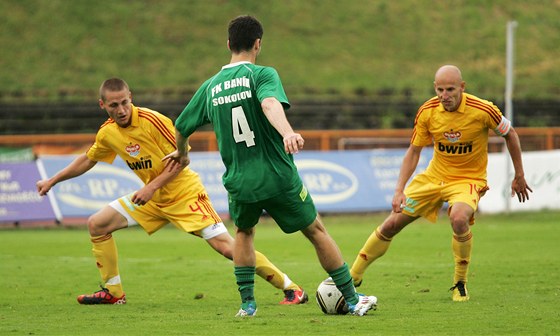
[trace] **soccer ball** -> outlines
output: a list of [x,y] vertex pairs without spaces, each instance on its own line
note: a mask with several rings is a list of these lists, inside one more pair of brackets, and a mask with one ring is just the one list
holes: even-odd
[[318,304],[321,309],[325,314],[338,315],[343,315],[348,313],[348,308],[346,304],[345,300],[342,294],[338,289],[333,281],[330,278],[320,283],[317,289],[316,294],[316,300]]

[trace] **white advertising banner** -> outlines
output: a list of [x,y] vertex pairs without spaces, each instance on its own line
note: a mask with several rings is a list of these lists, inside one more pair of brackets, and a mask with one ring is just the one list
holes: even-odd
[[[486,213],[495,213],[509,211],[531,211],[547,209],[560,209],[560,150],[546,151],[523,152],[523,162],[526,181],[533,191],[529,196],[529,200],[521,204],[516,196],[511,197],[511,182],[513,178],[514,170],[509,155],[502,153],[491,153],[489,157],[487,170],[488,174],[487,178],[490,189],[480,201],[479,206],[480,211]],[[506,176],[508,170],[506,165],[509,165],[509,172],[510,176]]]

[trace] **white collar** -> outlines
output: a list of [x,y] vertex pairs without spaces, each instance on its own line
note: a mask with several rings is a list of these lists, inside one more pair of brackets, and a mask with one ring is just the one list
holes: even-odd
[[223,66],[222,69],[232,68],[233,67],[243,64],[252,64],[251,62],[247,61],[239,61],[241,62],[231,63]]

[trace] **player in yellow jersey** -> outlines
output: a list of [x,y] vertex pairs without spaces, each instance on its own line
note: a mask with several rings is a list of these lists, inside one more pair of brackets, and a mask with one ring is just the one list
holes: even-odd
[[[474,224],[474,215],[480,198],[488,189],[486,178],[488,134],[489,129],[504,138],[514,166],[515,173],[511,186],[511,196],[517,195],[520,202],[528,201],[530,189],[525,180],[519,138],[511,124],[494,104],[464,92],[465,86],[460,70],[456,66],[446,65],[438,69],[435,75],[434,88],[437,96],[427,101],[420,107],[416,116],[411,143],[404,157],[392,202],[392,212],[385,220],[370,236],[358,254],[351,269],[351,273],[356,285],[360,285],[365,271],[370,264],[386,252],[394,236],[420,216],[434,222],[444,202],[448,202],[448,214],[453,232],[452,243],[455,265],[452,292],[452,300],[457,301],[467,301],[469,297],[466,286],[473,239],[470,225]],[[406,184],[416,169],[422,148],[431,144],[435,147],[433,157],[426,171],[415,176],[405,190]]]
[[[124,304],[126,300],[120,277],[116,244],[111,232],[139,224],[148,234],[152,234],[168,223],[172,223],[181,230],[205,239],[210,246],[228,259],[232,259],[234,240],[213,207],[198,174],[187,167],[178,165],[171,169],[166,169],[162,157],[176,150],[175,129],[171,120],[158,112],[134,106],[132,102],[132,95],[126,82],[122,79],[114,78],[104,81],[100,88],[99,106],[108,113],[109,118],[100,128],[96,136],[95,142],[87,152],[77,157],[73,162],[49,179],[38,181],[37,186],[40,195],[44,195],[57,183],[83,174],[95,166],[98,161],[112,163],[116,156],[120,156],[145,184],[140,190],[115,200],[91,216],[87,222],[93,246],[93,253],[104,284],[101,290],[90,295],[79,295],[78,302],[82,304]],[[293,282],[261,253],[257,253],[257,274],[277,288],[284,290],[284,299],[280,304],[295,304],[304,303],[309,299],[303,289]]]

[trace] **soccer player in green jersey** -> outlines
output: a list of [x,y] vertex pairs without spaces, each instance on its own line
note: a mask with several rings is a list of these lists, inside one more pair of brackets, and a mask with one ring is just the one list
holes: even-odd
[[376,306],[377,297],[357,295],[348,268],[336,244],[322,224],[310,195],[299,177],[292,155],[303,147],[304,141],[300,134],[295,133],[287,120],[284,110],[290,106],[277,72],[274,68],[254,65],[261,48],[262,26],[258,20],[250,16],[240,16],[230,21],[228,29],[228,46],[231,52],[231,61],[201,86],[176,121],[177,151],[167,156],[170,166],[188,163],[187,141],[189,136],[201,125],[212,123],[216,134],[220,153],[226,168],[223,178],[223,183],[228,192],[230,213],[237,228],[233,257],[236,279],[242,301],[238,316],[255,316],[257,308],[254,292],[255,257],[253,244],[254,228],[264,210],[274,219],[285,233],[302,232],[314,245],[320,262],[344,296],[351,313],[360,316]]
[[[395,236],[409,224],[421,216],[435,223],[442,204],[446,201],[449,206],[447,211],[452,230],[451,246],[455,262],[452,291],[452,300],[458,302],[468,301],[470,297],[467,290],[467,275],[471,257],[473,238],[470,226],[474,224],[474,215],[481,197],[488,190],[487,181],[488,144],[489,130],[504,138],[514,167],[515,172],[511,185],[511,196],[517,195],[519,201],[524,202],[529,199],[530,188],[525,180],[519,138],[511,123],[493,103],[465,92],[465,85],[458,67],[451,65],[446,65],[439,68],[435,75],[434,88],[436,95],[420,106],[414,121],[414,129],[409,147],[404,157],[392,202],[392,212],[381,225],[377,227],[364,244],[350,269],[356,285],[361,284],[364,273],[370,264],[385,254]],[[416,168],[423,148],[433,144],[433,157],[425,171],[417,175],[406,185]]]

